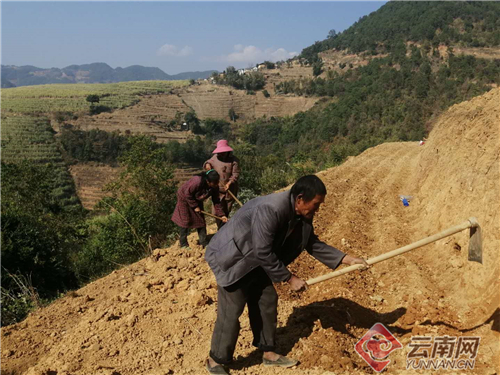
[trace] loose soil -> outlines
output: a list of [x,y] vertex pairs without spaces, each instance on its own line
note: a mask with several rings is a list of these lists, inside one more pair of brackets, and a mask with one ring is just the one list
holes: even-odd
[[[462,222],[470,216],[476,216],[483,230],[483,265],[467,261],[468,233],[460,233],[404,255],[373,266],[368,271],[352,273],[313,286],[303,293],[292,293],[286,285],[276,285],[280,298],[278,324],[278,351],[300,360],[300,364],[292,370],[267,369],[260,364],[261,354],[251,347],[251,333],[246,312],[241,319],[242,326],[231,374],[375,374],[354,350],[354,345],[374,323],[381,322],[398,338],[405,348],[391,353],[387,373],[414,374],[414,370],[404,370],[410,337],[417,335],[481,336],[481,342],[473,373],[491,375],[499,372],[499,304],[499,258],[500,238],[499,217],[499,161],[500,89],[494,89],[485,95],[452,107],[438,119],[428,141],[422,146],[415,142],[382,144],[348,160],[340,166],[318,174],[326,184],[328,193],[324,206],[315,219],[316,231],[320,238],[349,254],[369,258],[405,245]],[[25,321],[2,329],[2,373],[55,375],[118,374],[200,374],[207,354],[216,313],[216,283],[193,233],[190,238],[193,250],[187,251],[177,248],[157,249],[151,257],[119,270],[82,288],[31,314]],[[289,267],[299,276],[307,279],[330,271],[307,254],[303,254]],[[403,206],[398,194],[414,196],[408,208]]]

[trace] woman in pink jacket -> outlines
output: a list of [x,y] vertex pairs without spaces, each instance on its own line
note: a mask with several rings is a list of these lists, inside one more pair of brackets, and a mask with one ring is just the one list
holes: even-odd
[[[235,197],[238,193],[238,179],[240,174],[239,159],[232,154],[233,150],[228,144],[227,140],[221,140],[217,142],[217,146],[213,153],[214,155],[204,163],[204,169],[206,170],[215,169],[220,176],[219,189],[220,194],[219,196],[224,213],[226,217],[229,217],[234,201],[233,197],[227,191],[231,191]],[[224,223],[223,221],[217,220],[217,225],[219,229]]]

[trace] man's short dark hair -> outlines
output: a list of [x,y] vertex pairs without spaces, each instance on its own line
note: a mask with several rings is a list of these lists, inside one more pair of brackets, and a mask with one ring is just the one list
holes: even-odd
[[291,189],[292,196],[296,199],[298,195],[302,195],[305,202],[312,201],[316,195],[320,195],[325,196],[327,193],[326,188],[324,184],[321,179],[314,175],[308,175],[300,178],[296,182]]

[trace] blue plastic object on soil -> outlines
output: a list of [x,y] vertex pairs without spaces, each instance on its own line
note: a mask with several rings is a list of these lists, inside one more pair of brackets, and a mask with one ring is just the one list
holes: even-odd
[[402,201],[404,205],[405,206],[409,206],[409,203],[407,199],[405,198],[403,199],[402,200]]

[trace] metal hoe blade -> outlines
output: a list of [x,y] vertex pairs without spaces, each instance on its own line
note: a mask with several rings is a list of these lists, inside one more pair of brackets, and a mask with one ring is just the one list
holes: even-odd
[[482,233],[481,228],[476,218],[472,217],[468,219],[472,225],[470,228],[469,236],[468,259],[470,261],[474,261],[478,262],[482,264]]

